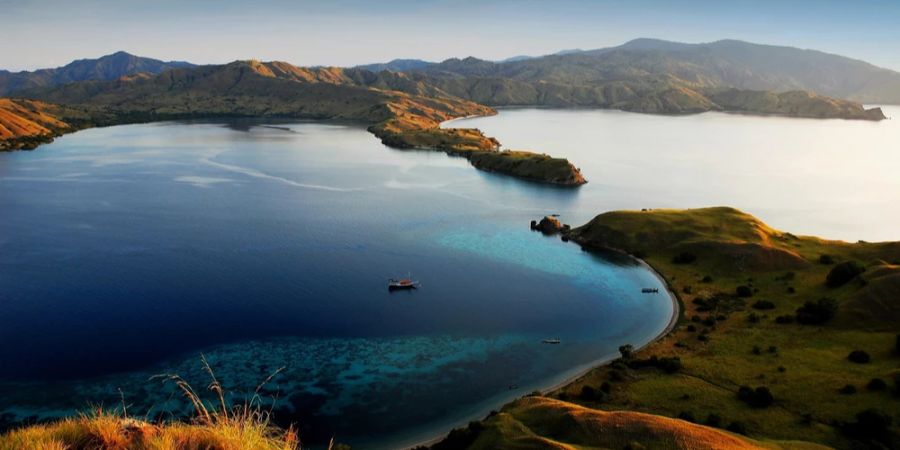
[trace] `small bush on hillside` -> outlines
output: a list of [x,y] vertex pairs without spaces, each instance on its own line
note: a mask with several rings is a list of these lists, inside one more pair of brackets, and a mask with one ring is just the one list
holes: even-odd
[[686,294],[692,294],[692,286],[688,285],[685,285],[682,290],[683,293]]
[[894,448],[892,443],[894,436],[892,436],[891,429],[892,420],[891,416],[879,410],[873,409],[869,409],[856,414],[856,422],[848,423],[841,427],[841,431],[851,438],[864,442],[870,443],[875,442],[882,444],[878,446],[871,446],[874,448]]
[[705,275],[701,281],[704,283],[710,283],[714,280],[713,279],[711,276],[707,275],[706,276]]
[[834,299],[828,298],[823,298],[815,302],[807,301],[804,305],[797,309],[796,314],[796,319],[798,323],[805,324],[822,324],[832,319],[837,311],[837,303]]
[[583,386],[579,394],[579,399],[586,401],[602,401],[606,395],[602,392],[600,392],[590,386]]
[[786,290],[786,291],[788,294],[792,294],[796,293],[796,289],[792,286],[788,286],[788,287]]
[[469,423],[466,428],[456,428],[450,431],[446,438],[431,447],[434,450],[448,450],[464,448],[468,448],[476,440],[478,436],[484,429],[484,425],[480,422],[473,421]]
[[879,378],[873,378],[868,382],[866,386],[867,390],[872,391],[885,391],[888,387],[886,382]]
[[829,265],[834,264],[835,261],[831,255],[824,254],[819,256],[819,263],[825,265]]
[[697,337],[698,341],[703,342],[707,342],[709,341],[709,337],[707,335],[703,334],[702,334]]
[[639,369],[647,367],[652,367],[657,368],[669,374],[679,371],[682,367],[682,363],[679,357],[658,357],[655,355],[647,359],[643,359],[633,360],[629,362],[629,366],[633,369]]
[[688,252],[681,252],[673,257],[672,262],[675,264],[689,264],[694,262],[697,260],[697,256],[695,254]]
[[748,434],[747,433],[745,425],[741,422],[735,421],[729,424],[726,429],[727,430],[733,433],[744,435]]
[[769,406],[774,402],[774,398],[768,388],[764,386],[761,386],[754,389],[748,386],[740,386],[738,393],[738,398],[754,408],[765,408]]
[[796,318],[792,315],[782,315],[777,317],[776,317],[775,321],[779,324],[790,324],[794,322]]
[[722,420],[720,416],[714,413],[709,413],[705,421],[705,424],[712,427],[720,427],[722,423]]
[[775,305],[773,302],[765,300],[759,300],[754,303],[753,303],[752,307],[755,309],[764,310],[768,310],[775,309]]
[[758,346],[754,346],[752,350],[752,353],[755,355],[760,355],[761,353],[761,348]]
[[839,389],[839,393],[845,395],[852,395],[857,393],[857,389],[854,385],[848,384]]
[[696,330],[696,326],[692,324],[691,324],[687,326],[686,330],[689,332],[695,332]]
[[761,319],[761,318],[758,314],[754,313],[751,313],[747,316],[748,322],[753,323],[759,323]]
[[862,265],[855,261],[847,261],[838,264],[833,267],[826,277],[826,284],[828,287],[835,288],[842,286],[864,272],[865,269]]
[[736,288],[736,293],[738,297],[747,298],[745,297],[750,297],[753,295],[753,291],[749,286],[743,285],[741,285]]
[[848,355],[847,359],[852,362],[862,364],[870,363],[871,359],[870,355],[866,352],[861,350],[854,350]]
[[678,419],[684,420],[689,422],[696,423],[696,420],[694,416],[691,412],[687,411],[681,411],[678,415]]
[[702,324],[708,327],[714,327],[717,322],[717,321],[714,317],[708,316],[703,320]]
[[619,351],[623,359],[630,359],[633,354],[634,347],[630,344],[627,344],[619,347]]
[[611,392],[612,387],[610,383],[605,381],[601,384],[600,389],[603,393],[608,394]]

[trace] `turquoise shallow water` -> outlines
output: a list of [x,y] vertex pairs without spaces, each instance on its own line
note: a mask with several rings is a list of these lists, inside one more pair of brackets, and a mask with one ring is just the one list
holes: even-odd
[[[390,448],[427,438],[535,389],[553,384],[597,361],[615,354],[619,344],[644,344],[666,327],[673,307],[666,295],[640,295],[641,287],[661,285],[654,275],[628,257],[585,253],[575,245],[529,231],[528,221],[581,202],[582,190],[551,188],[475,171],[465,160],[434,152],[397,151],[383,146],[360,126],[315,123],[240,122],[147,124],[88,130],[66,136],[36,151],[0,154],[0,361],[0,423],[5,427],[84,411],[90,404],[121,405],[120,389],[132,414],[164,417],[189,415],[189,406],[173,387],[154,375],[179,374],[200,388],[209,382],[199,360],[202,353],[236,401],[277,369],[284,368],[262,392],[280,424],[298,423],[305,443],[322,443],[332,436],[361,448]],[[388,293],[385,280],[410,273],[423,283],[419,291]],[[541,345],[547,337],[561,337],[561,346]]]

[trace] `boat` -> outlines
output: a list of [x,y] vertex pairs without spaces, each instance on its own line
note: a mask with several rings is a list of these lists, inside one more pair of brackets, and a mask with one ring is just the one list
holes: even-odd
[[560,344],[561,342],[562,341],[558,338],[553,338],[551,339],[544,339],[542,342],[542,343],[547,344]]
[[397,279],[392,278],[388,280],[388,288],[390,291],[399,290],[406,290],[417,289],[419,285],[419,281],[413,280],[408,276],[407,278]]
[[643,288],[641,292],[644,293],[658,293],[660,289],[656,288]]

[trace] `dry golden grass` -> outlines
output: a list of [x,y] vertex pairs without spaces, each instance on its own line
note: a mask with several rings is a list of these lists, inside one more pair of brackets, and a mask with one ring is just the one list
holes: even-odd
[[225,399],[225,392],[204,357],[202,362],[211,379],[208,389],[215,394],[215,401],[211,403],[204,401],[190,385],[177,375],[165,375],[164,379],[174,383],[194,406],[195,416],[191,422],[175,422],[155,423],[139,418],[129,417],[125,408],[113,411],[99,409],[79,417],[64,419],[54,423],[30,426],[10,432],[0,437],[0,450],[229,450],[296,450],[300,448],[300,442],[295,431],[291,428],[283,431],[270,423],[270,412],[261,408],[259,392],[280,370],[274,373],[259,385],[251,397],[242,404],[229,407]]
[[469,449],[560,449],[611,448],[684,449],[734,449],[738,450],[787,449],[827,449],[822,446],[803,442],[755,440],[721,430],[676,419],[630,411],[602,411],[544,397],[525,397],[509,405],[485,422],[485,429]]

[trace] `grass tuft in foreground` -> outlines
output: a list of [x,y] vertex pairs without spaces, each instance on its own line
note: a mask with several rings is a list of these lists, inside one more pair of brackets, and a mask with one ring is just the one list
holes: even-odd
[[174,383],[195,407],[195,417],[189,422],[170,422],[154,423],[143,418],[129,417],[123,401],[123,407],[112,410],[97,408],[90,413],[48,424],[35,425],[12,431],[0,437],[0,450],[207,450],[211,449],[222,450],[254,449],[265,450],[299,450],[300,442],[296,432],[291,428],[283,431],[270,423],[270,412],[261,407],[259,392],[281,369],[274,373],[258,386],[253,395],[242,404],[229,407],[225,399],[225,391],[204,357],[201,361],[212,379],[208,389],[216,395],[213,402],[205,401],[187,382],[177,375],[164,375],[164,380]]

